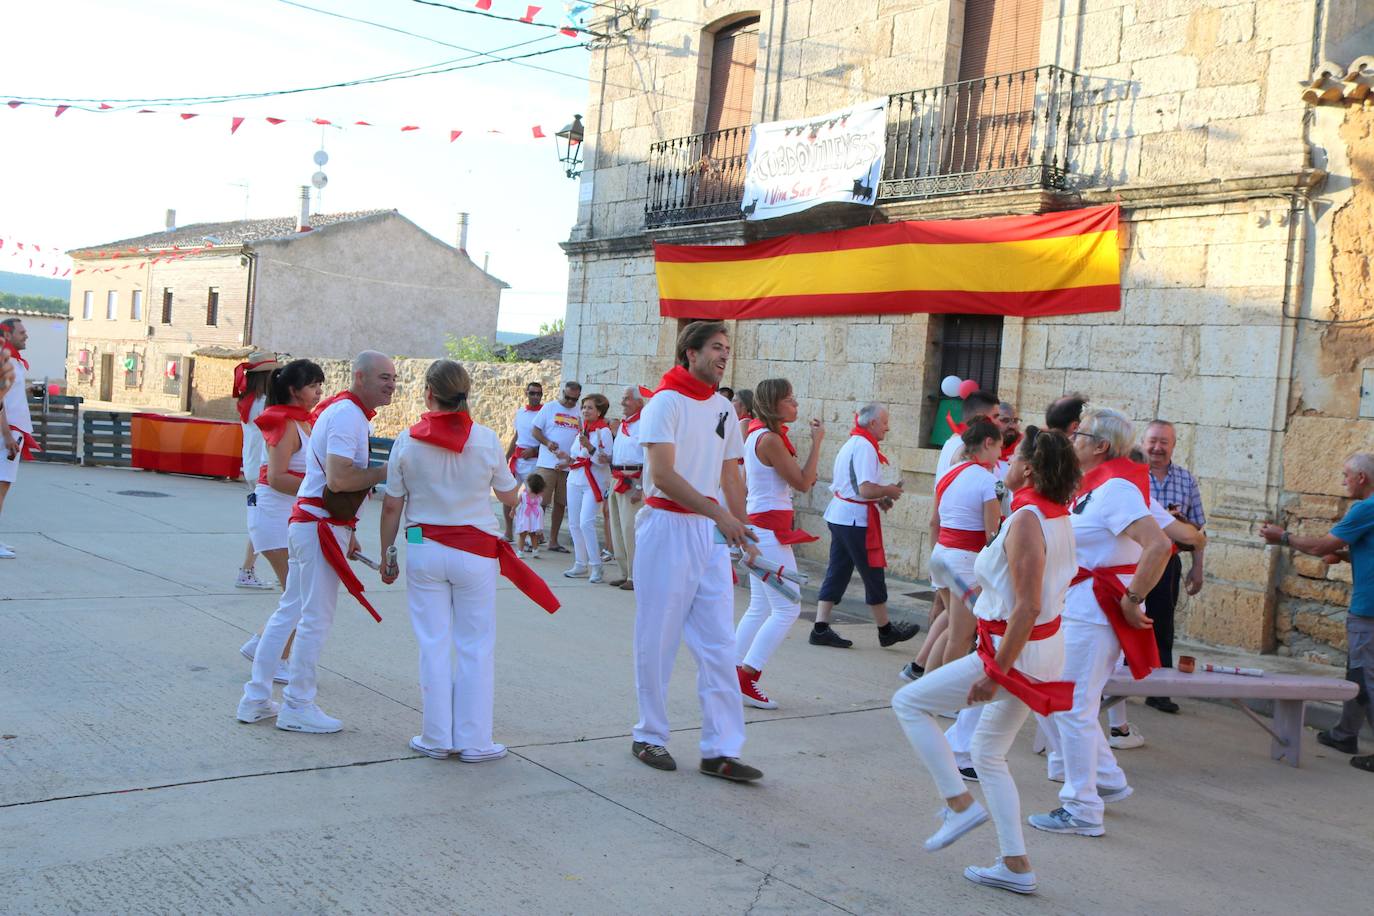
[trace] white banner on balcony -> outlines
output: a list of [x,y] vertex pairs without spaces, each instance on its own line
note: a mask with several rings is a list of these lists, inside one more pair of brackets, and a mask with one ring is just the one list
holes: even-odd
[[753,125],[751,135],[741,207],[745,219],[760,220],[795,213],[828,201],[874,205],[885,151],[887,100],[886,96],[815,117]]

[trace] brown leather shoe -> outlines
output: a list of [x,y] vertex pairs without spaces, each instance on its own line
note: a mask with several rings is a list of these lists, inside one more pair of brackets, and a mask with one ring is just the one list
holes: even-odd
[[631,579],[627,579],[618,587],[622,590],[633,591],[634,587],[633,580]]
[[624,582],[627,580],[618,578],[616,579],[608,580],[606,584],[611,587],[617,588],[624,584]]

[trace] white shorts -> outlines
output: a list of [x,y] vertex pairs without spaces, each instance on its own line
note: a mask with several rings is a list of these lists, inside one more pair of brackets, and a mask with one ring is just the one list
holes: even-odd
[[296,501],[295,496],[282,493],[265,484],[258,483],[248,497],[247,520],[249,536],[255,552],[260,553],[270,550],[287,549],[289,519]]
[[[930,559],[941,558],[949,570],[963,579],[966,587],[976,587],[976,578],[974,572],[974,564],[978,555],[976,552],[948,547],[937,543],[932,552]],[[931,569],[931,582],[937,588],[957,588],[956,584],[946,575],[937,574],[936,567],[932,562]]]
[[7,459],[0,450],[0,483],[14,483],[17,477],[18,466],[22,461],[22,457],[18,454],[11,460]]

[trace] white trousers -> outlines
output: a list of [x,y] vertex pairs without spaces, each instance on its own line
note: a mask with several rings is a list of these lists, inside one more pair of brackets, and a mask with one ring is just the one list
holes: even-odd
[[[969,655],[943,666],[897,691],[893,698],[893,708],[913,748],[931,774],[941,799],[953,798],[968,791],[956,763],[953,751],[934,718],[940,712],[968,707],[967,695],[970,687],[984,676],[983,664],[977,655]],[[1021,701],[1000,688],[991,702],[975,707],[979,713],[971,744],[972,762],[978,773],[986,804],[997,830],[1000,852],[1004,857],[1026,855],[1021,823],[1019,796],[1005,757],[1031,710]],[[1027,643],[1014,667],[1041,680],[1058,680],[1063,665],[1064,641],[1058,634],[1047,639]]]
[[954,723],[944,733],[954,753],[957,765],[961,768],[973,766],[971,754],[972,740],[982,713],[982,707],[968,707],[960,711]]
[[633,572],[636,606],[635,631],[635,673],[640,719],[633,729],[634,740],[667,746],[670,730],[667,709],[668,687],[679,644],[685,641],[698,666],[697,687],[702,713],[700,751],[704,758],[738,756],[744,744],[744,717],[734,658],[733,591],[727,547],[713,542],[714,523],[704,517],[648,508],[637,513],[635,533],[637,548]]
[[[594,494],[585,479],[585,473],[581,468],[570,472],[567,488],[568,504],[568,526],[573,540],[575,563],[600,567],[601,563],[597,530],[602,518],[602,504],[597,502]],[[574,482],[574,476],[582,478],[581,484]]]
[[493,751],[495,615],[494,608],[499,561],[427,541],[407,546],[406,590],[411,618],[419,649],[419,679],[422,703],[421,744],[431,749],[455,751]]
[[1064,785],[1060,793],[1061,804],[1072,816],[1096,824],[1102,824],[1104,805],[1098,793],[1098,785],[1118,788],[1127,785],[1127,778],[1117,762],[1099,720],[1102,691],[1115,668],[1121,647],[1110,625],[1084,622],[1065,618],[1063,626],[1066,659],[1062,679],[1074,682],[1074,704],[1071,710],[1055,713],[1046,720],[1049,743],[1049,774],[1053,777],[1063,774]]
[[635,541],[634,530],[636,514],[643,505],[642,497],[638,504],[631,501],[630,492],[616,493],[612,491],[608,496],[610,506],[611,530],[613,541],[613,549],[622,577],[626,579],[633,579],[633,563],[635,551]]
[[[337,575],[322,553],[316,524],[292,523],[288,531],[288,573],[286,585],[276,610],[265,625],[253,665],[251,678],[245,685],[245,699],[268,700],[272,695],[272,680],[287,640],[293,629],[297,632],[289,660],[289,682],[283,690],[283,699],[289,707],[302,708],[314,703],[317,690],[317,664],[324,643],[331,629],[340,583]],[[346,554],[351,530],[341,526],[328,528]]]
[[[800,603],[791,601],[750,574],[748,578],[750,590],[750,602],[748,608],[738,624],[735,635],[735,655],[737,662],[762,672],[773,654],[785,638],[789,630],[800,614]],[[755,527],[762,564],[774,568],[781,566],[792,573],[797,569],[793,548],[789,545],[780,544],[775,533],[766,529]]]

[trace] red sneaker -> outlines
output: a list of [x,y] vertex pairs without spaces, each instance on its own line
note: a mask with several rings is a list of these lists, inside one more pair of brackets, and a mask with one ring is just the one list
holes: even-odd
[[778,704],[767,696],[758,685],[757,678],[747,674],[742,667],[737,666],[737,673],[741,692],[744,704],[753,707],[763,709],[778,709]]

